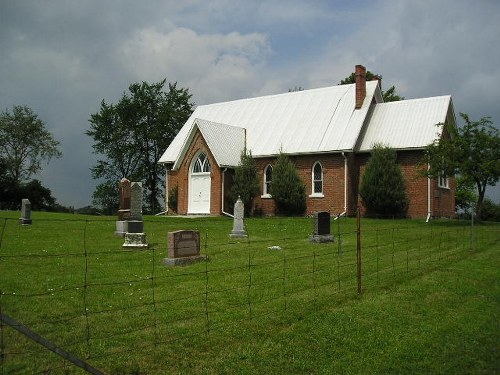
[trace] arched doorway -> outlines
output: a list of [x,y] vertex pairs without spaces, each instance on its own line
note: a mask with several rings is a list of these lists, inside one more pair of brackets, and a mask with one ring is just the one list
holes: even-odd
[[211,176],[211,169],[209,161],[206,154],[202,152],[200,152],[197,157],[193,159],[190,170],[189,181],[189,190],[188,213],[193,214],[210,214]]

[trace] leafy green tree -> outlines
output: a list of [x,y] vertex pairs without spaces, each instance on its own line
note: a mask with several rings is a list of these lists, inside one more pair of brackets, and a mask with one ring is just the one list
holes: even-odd
[[279,213],[285,215],[302,215],[306,209],[306,190],[304,182],[302,181],[294,164],[287,156],[287,155],[280,151],[280,153],[273,168],[273,178],[270,186],[271,194],[276,204]]
[[22,184],[20,191],[22,198],[26,198],[30,200],[32,210],[43,210],[52,211],[56,204],[56,199],[51,195],[51,190],[43,186],[39,180],[35,179],[25,184]]
[[408,200],[404,178],[400,167],[397,162],[397,155],[396,151],[383,145],[378,144],[373,147],[371,155],[362,178],[360,189],[360,195],[368,215],[377,215],[405,217],[408,206]]
[[52,134],[46,129],[45,125],[29,107],[25,106],[13,106],[12,112],[6,110],[0,114],[0,159],[2,159],[4,164],[4,173],[15,182],[19,184],[27,180],[42,169],[42,161],[49,162],[51,158],[55,157],[59,158],[63,155],[58,149],[59,142],[55,140]]
[[500,220],[500,204],[494,202],[490,199],[489,198],[485,198],[483,202],[483,204],[481,212],[480,220],[487,221],[492,221],[499,222]]
[[[396,93],[396,89],[394,85],[384,92],[382,89],[382,94],[384,102],[388,102],[399,101],[406,99],[405,98]],[[340,83],[341,85],[346,84],[352,84],[356,82],[355,72],[354,71],[351,75],[343,79]],[[370,71],[366,71],[366,81],[370,81],[377,77],[382,78],[382,75],[376,75]]]
[[456,181],[455,203],[456,211],[463,211],[468,212],[477,200],[477,195],[475,192],[475,185],[473,181],[467,179],[462,176],[457,176]]
[[117,104],[108,104],[103,100],[101,104],[101,110],[90,117],[90,129],[85,133],[94,139],[94,153],[105,156],[91,169],[93,178],[98,179],[104,179],[107,183],[116,182],[125,177],[132,181],[144,181],[145,192],[147,197],[146,204],[150,211],[155,212],[160,207],[159,200],[162,196],[162,188],[164,181],[164,174],[157,162],[161,156],[192,112],[194,104],[190,102],[191,96],[187,88],[178,88],[176,83],[169,83],[166,90],[166,80],[151,84],[145,82],[130,84],[129,93],[124,93]]
[[109,215],[116,213],[119,207],[119,199],[118,182],[114,181],[106,181],[102,183],[97,185],[95,190],[92,195],[92,205],[100,209],[104,214]]
[[11,210],[17,209],[20,204],[20,191],[19,183],[13,179],[10,175],[7,174],[7,164],[4,160],[0,158],[0,209]]
[[427,174],[432,177],[460,175],[468,181],[473,181],[477,190],[476,215],[480,218],[483,203],[487,186],[494,186],[500,179],[500,131],[493,126],[490,117],[483,117],[478,121],[472,121],[466,113],[459,113],[464,122],[462,127],[447,126],[443,130],[444,136],[437,140],[426,148],[427,160],[430,166]]
[[168,209],[169,207],[172,211],[177,212],[178,208],[178,185],[176,185],[168,191]]
[[236,167],[231,194],[233,202],[234,202],[240,197],[244,204],[245,213],[248,217],[252,214],[254,197],[258,196],[260,190],[259,185],[257,164],[256,163],[252,156],[251,151],[248,152],[244,151],[241,153],[239,165]]

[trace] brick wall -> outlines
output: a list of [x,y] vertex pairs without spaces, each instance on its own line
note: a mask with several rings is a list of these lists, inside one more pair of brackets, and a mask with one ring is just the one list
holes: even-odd
[[[344,159],[341,154],[327,154],[323,155],[290,156],[290,160],[294,163],[298,171],[299,175],[306,187],[306,199],[307,209],[306,214],[310,215],[318,211],[327,211],[333,214],[338,214],[344,211]],[[312,182],[312,170],[313,166],[316,162],[320,162],[323,169],[323,197],[310,197],[313,191]],[[275,205],[273,199],[259,196],[254,203],[256,210],[264,215],[275,215]],[[274,165],[277,158],[259,158],[257,160],[260,189],[261,195],[263,190],[264,170],[268,164]]]
[[[422,151],[414,150],[416,151],[398,151],[398,161],[405,179],[407,193],[409,200],[409,206],[407,216],[411,218],[423,218],[427,216],[428,212],[428,179],[421,173],[427,169],[425,165],[418,166],[423,155]],[[455,183],[454,179],[450,179],[450,189],[438,189],[436,180],[431,180],[431,206],[432,216],[453,216],[455,209],[454,190],[455,192]],[[359,183],[361,183],[363,173],[370,155],[367,153],[357,155],[357,163],[359,170]],[[358,204],[362,208],[362,212],[365,213],[360,197],[358,195]]]
[[[344,191],[345,183],[344,164],[345,160],[342,154],[289,156],[298,171],[299,175],[306,187],[306,199],[307,209],[306,214],[310,215],[318,211],[326,211],[332,214],[338,214],[344,212]],[[178,208],[178,214],[188,214],[188,198],[189,170],[194,157],[201,151],[207,154],[212,168],[211,183],[210,214],[217,215],[221,214],[222,208],[221,196],[222,192],[222,172],[218,167],[201,134],[197,131],[178,171],[168,171],[168,185],[171,190],[177,183],[179,187]],[[421,175],[421,170],[425,170],[425,166],[417,166],[422,156],[422,151],[400,151],[398,155],[398,162],[401,167],[406,184],[409,203],[408,216],[414,218],[422,218],[427,216],[428,210],[428,179]],[[370,155],[367,153],[355,155],[349,152],[346,156],[348,165],[347,188],[347,215],[354,216],[356,209],[359,205],[365,213],[359,194],[359,186]],[[432,215],[437,217],[444,216],[449,217],[454,215],[456,181],[450,177],[448,189],[438,188],[436,180],[431,180],[431,205]],[[323,169],[323,197],[311,197],[312,191],[312,169],[315,162],[320,162]],[[254,209],[257,214],[268,215],[276,215],[276,207],[273,199],[259,196],[254,200]],[[224,212],[232,213],[233,203],[229,197],[234,171],[229,168],[225,173],[225,188]],[[277,158],[257,158],[260,193],[262,195],[264,169],[269,164],[274,165]]]
[[188,213],[189,191],[189,178],[190,168],[194,158],[198,156],[199,152],[204,152],[207,156],[212,170],[211,175],[210,214],[217,215],[221,213],[222,174],[221,171],[200,132],[197,129],[190,145],[178,170],[168,172],[168,186],[170,190],[173,186],[178,185],[178,214],[184,215]]

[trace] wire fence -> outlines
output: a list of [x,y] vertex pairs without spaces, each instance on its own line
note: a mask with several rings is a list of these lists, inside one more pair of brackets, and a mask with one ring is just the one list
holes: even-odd
[[[341,218],[330,223],[334,242],[319,244],[308,241],[313,223],[307,218],[246,219],[247,239],[233,239],[229,237],[232,221],[226,218],[196,218],[146,217],[144,225],[149,248],[141,250],[122,249],[123,238],[114,236],[115,222],[111,218],[62,220],[34,219],[31,226],[22,226],[13,218],[0,218],[0,313],[8,315],[61,348],[108,372],[134,357],[140,357],[151,351],[172,355],[178,347],[209,334],[226,334],[242,325],[291,312],[298,313],[318,309],[357,293],[388,287],[500,243],[500,225],[474,225],[460,221],[362,220],[360,229],[353,218]],[[0,374],[76,371],[68,361],[48,351],[2,323],[0,327]],[[201,252],[208,261],[180,267],[164,267],[162,261],[167,255],[167,232],[181,229],[199,230],[201,235]]]

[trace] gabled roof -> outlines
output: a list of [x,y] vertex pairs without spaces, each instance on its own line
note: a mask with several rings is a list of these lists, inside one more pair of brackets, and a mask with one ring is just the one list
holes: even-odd
[[193,122],[189,130],[188,135],[185,139],[173,168],[177,169],[189,147],[197,129],[198,129],[206,142],[219,167],[229,166],[233,167],[238,165],[242,151],[245,145],[245,129],[196,118]]
[[[380,93],[377,81],[368,81],[366,85],[366,96],[361,109],[355,109],[355,84],[342,85],[239,100],[200,106],[192,114],[160,159],[159,163],[175,163],[184,156],[182,152],[188,143],[196,119],[201,119],[211,123],[246,129],[246,145],[254,157],[279,155],[280,149],[289,154],[304,154],[354,150],[355,146],[372,101],[379,101]],[[214,148],[216,143],[214,137]]]
[[451,96],[440,96],[420,99],[406,100],[396,102],[380,103],[375,106],[367,127],[365,133],[362,135],[358,151],[370,151],[375,143],[381,143],[392,148],[397,149],[423,148],[425,147],[440,137],[443,128],[436,124],[448,122],[455,122]]

